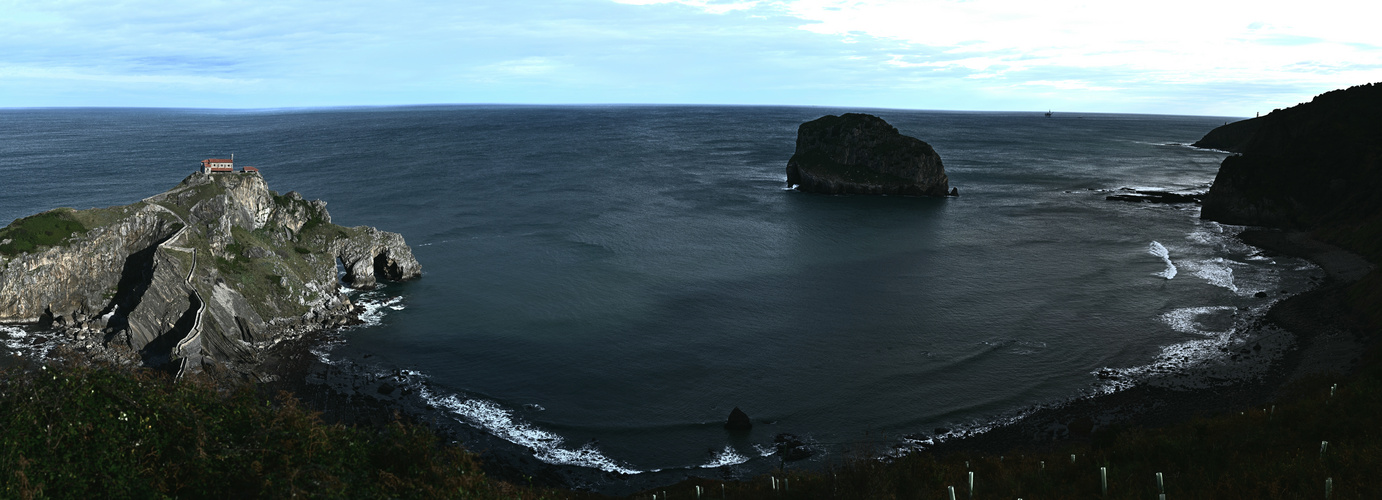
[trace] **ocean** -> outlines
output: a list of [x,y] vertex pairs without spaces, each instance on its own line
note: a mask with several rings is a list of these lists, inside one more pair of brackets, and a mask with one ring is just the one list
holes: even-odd
[[[1207,190],[1225,153],[1187,146],[1230,118],[1066,113],[992,113],[798,107],[621,106],[431,106],[243,111],[180,109],[0,109],[0,220],[8,221],[59,206],[85,208],[129,204],[174,186],[206,158],[235,156],[237,164],[257,166],[273,189],[325,200],[336,224],[373,226],[404,235],[424,269],[422,279],[353,295],[368,308],[367,324],[348,329],[314,351],[324,362],[407,378],[421,400],[449,419],[526,448],[539,461],[617,472],[762,470],[782,464],[772,442],[782,432],[800,437],[816,451],[802,466],[822,463],[863,442],[910,448],[1019,418],[1032,409],[1135,385],[1147,374],[1221,362],[1282,290],[1302,290],[1317,270],[1304,260],[1267,256],[1233,237],[1243,228],[1199,220],[1199,206],[1108,201],[1104,197],[1123,188],[1197,192]],[[820,196],[788,190],[784,171],[800,124],[825,114],[872,112],[937,149],[959,198]],[[11,324],[0,335],[9,351],[40,356],[42,332]],[[736,406],[754,419],[746,435],[728,434],[721,425]]]

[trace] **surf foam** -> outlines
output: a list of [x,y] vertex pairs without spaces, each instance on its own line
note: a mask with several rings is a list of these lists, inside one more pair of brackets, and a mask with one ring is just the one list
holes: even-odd
[[[437,394],[423,384],[417,388],[419,396],[433,406],[447,410],[460,422],[480,428],[501,439],[533,450],[534,457],[546,463],[594,468],[609,472],[638,475],[641,471],[623,466],[605,455],[592,443],[587,443],[578,448],[563,447],[565,439],[556,434],[536,427],[515,417],[513,412],[492,401],[465,397],[455,394]],[[416,376],[421,376],[416,372],[409,372]]]
[[1169,257],[1169,252],[1163,245],[1156,241],[1152,241],[1147,250],[1149,254],[1156,256],[1162,259],[1166,266],[1164,270],[1153,274],[1169,280],[1175,277],[1177,273],[1177,267],[1174,265]]
[[723,450],[717,452],[709,462],[698,467],[710,469],[741,464],[746,462],[751,458],[744,455],[737,453],[730,445],[726,445]]

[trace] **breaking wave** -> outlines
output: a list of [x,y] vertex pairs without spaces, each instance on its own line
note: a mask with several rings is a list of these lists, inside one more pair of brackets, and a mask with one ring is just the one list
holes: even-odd
[[1148,253],[1162,259],[1166,266],[1164,270],[1153,274],[1169,280],[1175,277],[1177,273],[1177,267],[1174,265],[1169,257],[1169,252],[1163,245],[1156,241],[1152,241],[1148,248]]
[[[432,406],[445,409],[463,423],[480,428],[501,439],[531,449],[535,458],[547,463],[595,468],[608,472],[627,474],[637,474],[643,471],[627,468],[601,453],[593,443],[587,443],[578,448],[563,447],[565,439],[558,435],[536,427],[515,417],[512,412],[491,401],[465,397],[454,394],[437,394],[424,385],[418,388],[418,395]],[[418,372],[408,371],[411,376],[422,376]]]
[[709,463],[699,466],[702,468],[717,468],[721,467],[741,464],[746,462],[751,458],[738,453],[730,446],[726,445],[724,449],[716,453]]

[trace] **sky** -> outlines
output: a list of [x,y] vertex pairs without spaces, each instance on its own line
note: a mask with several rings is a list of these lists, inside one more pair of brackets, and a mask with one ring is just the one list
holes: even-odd
[[1065,111],[1244,116],[1290,106],[1329,90],[1382,80],[1382,34],[1364,1],[1064,0],[471,0],[448,1],[381,0],[167,1],[0,0],[0,107],[118,106],[123,107],[265,108],[440,104],[695,104],[778,105],[990,111]]

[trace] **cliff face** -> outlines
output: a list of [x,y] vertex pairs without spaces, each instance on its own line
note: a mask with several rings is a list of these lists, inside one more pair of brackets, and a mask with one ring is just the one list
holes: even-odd
[[918,139],[900,134],[897,129],[876,116],[854,113],[839,116],[830,115],[803,124],[799,127],[796,151],[787,164],[787,184],[805,192],[944,196],[949,192],[948,180],[939,156],[930,145]]
[[1308,103],[1273,112],[1263,117],[1227,125],[1210,132],[1201,142],[1207,146],[1242,153],[1224,160],[1213,185],[1203,200],[1202,218],[1237,224],[1288,227],[1305,229],[1360,222],[1382,212],[1382,115],[1382,85],[1371,84],[1322,94]]
[[0,322],[46,323],[68,331],[75,340],[93,348],[151,366],[195,371],[209,368],[247,371],[256,363],[258,354],[283,336],[346,323],[355,308],[340,291],[337,278],[338,261],[348,270],[340,281],[355,288],[375,287],[377,276],[398,281],[420,277],[420,267],[401,236],[367,227],[348,228],[332,224],[323,201],[305,201],[295,193],[280,195],[269,190],[258,173],[210,174],[195,173],[171,190],[128,206],[80,211],[60,209],[22,219],[0,231]]

